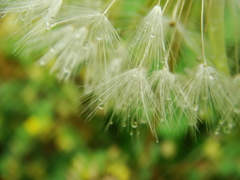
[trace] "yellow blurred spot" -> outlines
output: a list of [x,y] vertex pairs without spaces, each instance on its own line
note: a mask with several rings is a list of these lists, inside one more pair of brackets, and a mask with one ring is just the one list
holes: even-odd
[[222,153],[221,154],[221,149],[220,145],[217,141],[213,139],[209,139],[208,142],[207,140],[204,146],[204,150],[205,156],[206,154],[209,158],[214,159],[218,159],[220,158]]
[[167,141],[164,141],[161,145],[160,151],[163,157],[167,158],[171,158],[175,156],[176,154],[176,146],[174,142],[170,140],[165,140]]
[[50,127],[50,123],[48,119],[41,119],[37,117],[32,116],[28,118],[24,123],[24,127],[29,134],[33,136],[36,136],[44,132],[46,132],[46,130]]
[[123,162],[120,161],[116,161],[114,162],[107,167],[107,173],[113,176],[118,180],[126,180],[130,179],[130,172],[128,168]]
[[58,147],[58,148],[64,151],[70,151],[74,148],[75,144],[74,140],[73,139],[70,135],[65,132],[62,132],[58,133],[56,140],[56,143]]

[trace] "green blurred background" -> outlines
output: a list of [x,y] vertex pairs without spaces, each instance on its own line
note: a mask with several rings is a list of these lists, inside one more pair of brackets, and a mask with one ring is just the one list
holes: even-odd
[[[156,142],[147,128],[143,128],[138,138],[130,136],[126,131],[118,135],[118,125],[112,125],[107,132],[100,128],[104,118],[102,113],[97,114],[91,122],[85,122],[84,117],[80,116],[82,104],[80,106],[77,98],[81,93],[81,88],[82,76],[77,77],[74,82],[64,83],[58,82],[54,75],[49,75],[49,67],[39,67],[34,64],[36,59],[13,54],[12,48],[15,41],[10,38],[0,43],[0,180],[125,180],[163,180],[167,179],[180,180],[185,179],[194,180],[198,179],[205,180],[209,179],[213,180],[240,179],[240,145],[239,140],[240,134],[237,128],[229,134],[222,134],[214,136],[207,132],[204,124],[200,126],[195,139],[190,134],[180,133],[160,133],[159,143]],[[6,23],[0,23],[0,40],[10,34]]]

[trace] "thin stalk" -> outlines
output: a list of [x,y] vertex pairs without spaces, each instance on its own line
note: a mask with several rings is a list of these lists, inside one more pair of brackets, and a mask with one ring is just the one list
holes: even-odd
[[201,37],[202,49],[202,53],[204,64],[205,67],[207,64],[205,52],[204,37],[204,24],[203,26],[204,22],[204,0],[202,0],[201,15]]
[[170,0],[167,0],[167,2],[165,4],[162,12],[164,12]]
[[211,5],[209,14],[208,19],[208,33],[210,41],[211,48],[211,52],[214,58],[212,60],[215,66],[220,70],[226,73],[229,73],[228,59],[227,59],[225,42],[224,29],[224,16],[225,0],[211,0]]
[[105,15],[111,7],[115,2],[117,0],[113,0],[110,4],[102,14]]

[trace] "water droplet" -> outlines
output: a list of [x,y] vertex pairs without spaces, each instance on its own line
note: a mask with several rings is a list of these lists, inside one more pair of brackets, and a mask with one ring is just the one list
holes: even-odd
[[88,48],[90,44],[88,41],[85,41],[83,44],[83,48],[85,49],[89,49]]
[[215,135],[219,135],[219,131],[217,131],[216,130]]
[[208,100],[208,96],[206,95],[204,95],[202,99],[205,101]]
[[199,106],[196,102],[193,107],[194,111],[198,111],[199,107]]
[[155,34],[153,34],[152,33],[151,38],[155,38]]
[[54,17],[51,17],[50,19],[46,21],[46,30],[50,30],[53,26],[52,25],[54,21]]
[[156,143],[159,143],[159,141],[160,140],[156,139]]
[[55,51],[55,49],[54,48],[50,48],[50,52],[54,53]]
[[137,128],[137,121],[134,121],[132,125],[132,128]]
[[101,97],[100,99],[99,97],[99,101],[102,101]]
[[100,41],[101,40],[103,39],[103,35],[104,35],[102,31],[98,31],[97,34],[97,35],[96,39]]
[[224,120],[220,120],[219,123],[221,125],[225,124],[224,123]]
[[42,60],[38,63],[42,66],[46,65],[45,64],[45,61]]
[[133,73],[133,77],[135,77],[135,79],[138,75],[138,70],[135,70]]
[[131,131],[130,133],[131,137],[133,135],[133,131]]
[[234,109],[234,113],[239,114],[240,114],[240,107],[235,107]]
[[98,107],[98,109],[103,110],[104,108],[104,104],[102,102]]
[[126,127],[126,123],[122,123],[124,124],[121,126]]
[[25,17],[23,16],[20,18],[23,22],[25,19]]
[[112,119],[109,123],[109,125],[112,125],[113,123]]
[[166,96],[166,100],[169,100],[167,101],[171,100],[171,96],[169,94],[167,95]]
[[212,80],[215,78],[211,75],[209,75],[209,79]]
[[65,68],[63,72],[66,74],[69,74],[70,73],[69,69]]

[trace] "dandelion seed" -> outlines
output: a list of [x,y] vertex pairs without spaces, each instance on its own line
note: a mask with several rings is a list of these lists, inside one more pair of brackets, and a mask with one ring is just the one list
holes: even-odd
[[22,0],[18,0],[13,2],[9,1],[3,4],[4,9],[0,10],[0,12],[2,12],[6,14],[11,13],[16,13],[18,17],[18,21],[21,20],[23,24],[22,31],[18,33],[15,33],[15,35],[20,37],[20,39],[15,45],[15,52],[17,51],[24,55],[28,54],[30,49],[31,49],[31,42],[35,42],[37,38],[47,30],[50,30],[54,21],[54,19],[57,15],[59,11],[62,4],[62,0],[34,0],[30,1]]
[[[85,39],[84,49],[90,49],[86,45],[91,44],[90,54],[91,56],[86,60],[87,64],[85,85],[90,87],[94,86],[101,78],[108,78],[107,70],[111,61],[115,60],[115,55],[117,55],[117,50],[118,48],[122,49],[122,56],[125,52],[125,46],[123,42],[113,27],[108,19],[105,15],[111,5],[115,1],[113,1],[106,10],[102,13],[93,10],[88,8],[82,7],[68,6],[64,6],[63,9],[68,9],[65,11],[57,18],[55,26],[60,25],[70,25],[79,28],[79,29],[84,28],[88,31],[87,37],[83,39]],[[79,39],[83,35],[77,34]],[[94,75],[98,73],[98,78]]]
[[[46,64],[55,59],[55,63],[52,68],[50,72],[57,72],[59,80],[68,81],[72,76],[72,75],[76,74],[80,66],[85,64],[86,61],[91,57],[91,53],[92,45],[87,41],[88,31],[86,28],[75,28],[70,25],[60,29],[56,29],[49,33],[44,37],[46,45],[50,43],[52,46],[49,51],[40,58],[38,62]],[[76,33],[79,34],[79,38],[76,39]]]
[[[155,131],[156,125],[156,120],[159,119],[158,105],[155,100],[156,98],[150,87],[146,77],[146,70],[137,68],[128,71],[111,79],[110,79],[103,84],[98,85],[91,94],[93,93],[91,100],[92,102],[82,111],[87,112],[87,118],[91,118],[96,113],[98,105],[102,103],[109,102],[106,108],[106,112],[112,110],[114,114],[118,115],[120,118],[119,120],[121,127],[129,126],[131,128],[138,128],[139,124],[141,124],[141,120],[145,119],[147,124],[155,137],[157,136]],[[88,96],[85,95],[79,98],[82,101],[86,101]],[[99,104],[99,98],[103,100]],[[151,108],[154,111],[150,111]]]
[[[225,117],[230,106],[231,108],[234,104],[234,99],[231,95],[227,81],[224,76],[223,76],[219,73],[213,68],[209,66],[204,66],[204,65],[199,67],[197,72],[195,76],[187,83],[186,89],[187,97],[188,95],[190,101],[193,102],[197,103],[198,105],[199,112],[204,112],[201,114],[199,114],[202,120],[203,118],[207,123],[209,127],[215,125],[217,120],[215,116],[219,116],[221,119],[225,118]],[[213,78],[209,78],[210,75]]]
[[[182,90],[182,88],[175,78],[175,75],[171,73],[167,70],[162,70],[154,72],[151,76],[150,75],[149,81],[156,95],[159,102],[160,107],[159,107],[161,114],[162,117],[160,121],[163,122],[167,123],[167,126],[171,129],[178,129],[179,125],[185,123],[189,125],[194,128],[196,128],[197,122],[197,116],[190,102],[187,97]],[[186,116],[187,122],[183,122],[182,120],[182,116]]]

